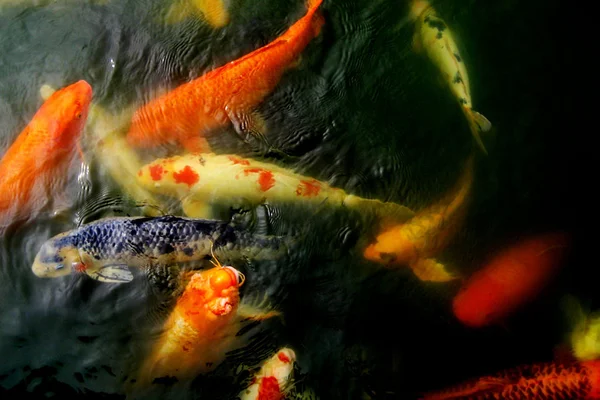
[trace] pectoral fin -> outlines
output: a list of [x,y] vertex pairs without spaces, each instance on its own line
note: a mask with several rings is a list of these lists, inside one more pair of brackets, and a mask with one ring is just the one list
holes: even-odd
[[490,121],[485,117],[481,114],[469,108],[466,113],[467,117],[469,120],[469,125],[473,136],[477,144],[483,152],[487,155],[487,151],[481,137],[481,133],[486,133],[491,131],[492,125]]
[[183,210],[187,217],[191,218],[208,219],[212,218],[212,206],[204,201],[198,200],[189,197],[182,199],[181,204]]
[[111,265],[107,265],[103,267],[96,271],[90,272],[91,271],[86,271],[88,275],[92,278],[101,282],[110,283],[124,283],[129,282],[133,280],[133,275],[129,269],[126,264],[113,264]]
[[422,281],[437,282],[446,282],[459,278],[448,272],[444,265],[431,258],[427,259],[419,259],[409,265],[415,275]]
[[211,147],[208,142],[204,137],[198,135],[194,135],[181,140],[181,144],[188,153],[211,153]]
[[258,298],[243,301],[238,308],[238,316],[244,319],[248,319],[256,321],[260,321],[279,316],[284,324],[283,314],[281,312],[274,310],[274,307],[269,302],[266,294],[262,299]]

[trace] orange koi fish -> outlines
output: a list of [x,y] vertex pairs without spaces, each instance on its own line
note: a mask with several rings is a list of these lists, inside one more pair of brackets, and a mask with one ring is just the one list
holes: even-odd
[[425,394],[421,400],[475,400],[494,399],[517,400],[557,400],[561,399],[600,400],[600,360],[566,363],[552,362],[521,366],[503,371],[491,376],[479,378],[442,391]]
[[262,137],[264,129],[264,123],[254,110],[277,85],[285,71],[293,66],[295,61],[313,37],[317,36],[324,21],[323,17],[317,11],[323,0],[308,0],[308,12],[283,34],[271,43],[177,88],[149,102],[135,112],[127,137],[128,142],[135,147],[153,147],[173,141],[184,146],[188,151],[195,152],[205,151],[207,144],[202,136],[207,131],[233,123],[236,131],[246,134],[250,133]]
[[138,388],[152,384],[154,379],[169,376],[180,380],[193,379],[196,375],[212,371],[224,360],[227,352],[240,347],[243,340],[236,336],[245,318],[260,320],[279,315],[276,311],[262,312],[252,308],[240,307],[239,289],[245,281],[244,275],[231,266],[222,266],[217,262],[217,267],[193,273],[184,291],[164,325],[163,332],[154,345],[148,357],[144,360],[135,383]]
[[146,190],[158,194],[172,196],[180,199],[185,214],[194,218],[211,218],[211,204],[224,204],[242,198],[254,205],[264,202],[299,202],[316,205],[327,204],[333,206],[346,207],[363,212],[374,212],[378,217],[394,219],[394,221],[405,221],[415,215],[410,209],[395,203],[363,198],[349,194],[344,191],[312,178],[300,175],[279,166],[233,155],[217,155],[212,153],[196,154],[190,153],[185,155],[156,160],[140,169],[137,176],[139,185]]
[[252,383],[249,387],[240,394],[241,400],[283,400],[288,389],[290,379],[296,357],[295,352],[287,347],[279,350],[276,354],[264,363],[257,375],[253,378]]
[[557,272],[569,242],[568,235],[560,233],[551,233],[527,239],[501,252],[491,260],[489,264],[475,273],[468,279],[454,299],[453,304],[454,315],[464,324],[471,327],[481,327],[502,321],[520,307],[534,298]]
[[424,281],[433,281],[442,282],[457,278],[446,271],[446,267],[433,258],[445,248],[460,227],[465,215],[473,179],[473,156],[468,159],[461,177],[455,187],[438,202],[417,213],[411,220],[404,224],[394,226],[386,230],[377,236],[376,241],[364,249],[363,256],[367,259],[387,266],[402,265],[408,265],[418,278]]
[[53,93],[42,105],[25,128],[6,152],[0,162],[0,226],[6,226],[14,222],[29,218],[34,214],[40,211],[54,193],[58,184],[62,184],[69,164],[75,152],[78,139],[85,125],[92,96],[92,88],[86,81],[82,80]]

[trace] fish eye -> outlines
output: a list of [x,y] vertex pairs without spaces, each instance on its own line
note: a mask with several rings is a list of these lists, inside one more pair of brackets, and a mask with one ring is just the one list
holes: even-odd
[[55,266],[55,270],[60,270],[64,268],[64,264],[56,264]]
[[78,112],[75,114],[75,118],[80,119],[82,117],[82,113],[81,112]]

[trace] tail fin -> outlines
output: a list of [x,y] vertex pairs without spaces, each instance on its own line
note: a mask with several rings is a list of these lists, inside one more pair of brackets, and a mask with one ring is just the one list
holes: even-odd
[[466,110],[469,121],[469,125],[474,138],[481,150],[487,155],[488,153],[482,141],[480,134],[488,132],[491,130],[492,126],[491,122],[485,117],[481,114],[476,111],[470,109]]

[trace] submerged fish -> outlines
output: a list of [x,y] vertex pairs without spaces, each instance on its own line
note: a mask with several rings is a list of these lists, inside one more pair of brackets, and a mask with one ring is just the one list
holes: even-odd
[[185,19],[194,15],[203,18],[212,28],[220,28],[228,24],[230,18],[229,13],[224,3],[224,0],[176,0],[168,10],[165,22],[169,24],[180,22]]
[[117,217],[105,218],[57,235],[43,244],[34,261],[32,269],[36,276],[46,278],[55,278],[75,272],[84,273],[96,280],[115,283],[132,281],[133,276],[128,267],[142,267],[150,262],[168,265],[176,263],[201,260],[208,256],[213,242],[217,252],[222,251],[228,255],[260,259],[272,259],[287,251],[285,240],[280,237],[251,234],[245,230],[225,222],[210,220],[196,220],[172,216],[154,217]]
[[318,34],[324,18],[317,12],[322,0],[309,0],[307,13],[283,34],[271,43],[177,88],[145,104],[134,113],[127,137],[128,142],[135,147],[150,147],[165,144],[172,141],[182,145],[189,151],[206,151],[206,141],[203,137],[204,132],[233,123],[236,131],[245,135],[252,134],[263,138],[264,122],[254,110],[277,85],[285,71],[291,67],[311,40]]
[[374,242],[365,248],[363,256],[368,260],[380,263],[387,266],[402,265],[408,265],[417,277],[424,281],[434,281],[443,282],[457,278],[448,272],[446,267],[433,258],[443,251],[462,225],[469,201],[473,179],[473,158],[472,154],[466,163],[458,183],[441,200],[419,212],[410,220],[404,224],[394,226],[379,234]]
[[0,162],[0,226],[5,226],[14,222],[29,218],[40,210],[52,196],[56,196],[55,189],[63,185],[69,164],[76,153],[77,143],[86,121],[92,96],[92,89],[86,81],[81,80],[57,91],[48,97],[25,128],[6,152]]
[[464,61],[460,54],[452,33],[446,24],[436,13],[435,9],[425,0],[413,0],[411,4],[411,16],[416,22],[414,40],[415,50],[424,49],[427,55],[439,70],[459,103],[466,117],[474,139],[483,152],[488,154],[481,139],[481,133],[490,131],[492,125],[484,116],[472,109],[472,102],[468,75]]
[[198,374],[203,374],[214,370],[226,357],[226,353],[244,345],[244,337],[236,336],[247,318],[254,320],[262,320],[281,315],[275,311],[263,311],[241,303],[239,289],[245,281],[244,275],[232,267],[217,265],[218,267],[193,273],[182,294],[164,325],[160,336],[153,345],[149,354],[143,361],[130,391],[134,392],[149,386],[155,379],[163,377],[174,377],[179,381],[193,378]]
[[564,348],[567,357],[585,361],[596,359],[600,359],[600,311],[590,312],[590,310],[584,308],[576,297],[569,295],[563,299],[563,307],[569,320],[568,346],[563,345],[559,345],[558,349]]
[[569,244],[569,236],[562,233],[550,233],[529,238],[503,250],[492,258],[488,265],[474,273],[465,283],[453,301],[453,311],[456,318],[466,325],[472,327],[480,327],[502,322],[521,306],[532,300],[557,273]]
[[152,192],[179,198],[186,215],[196,218],[210,218],[211,203],[223,204],[241,198],[253,204],[264,202],[299,202],[317,205],[323,204],[354,209],[363,212],[373,212],[381,218],[390,218],[397,222],[405,221],[414,215],[411,210],[399,204],[364,198],[348,194],[342,190],[276,165],[231,155],[191,154],[156,160],[140,169],[138,173],[138,182],[144,188]]
[[296,358],[295,352],[289,348],[281,349],[263,364],[260,370],[254,377],[250,386],[242,392],[239,396],[241,400],[283,400],[290,388],[290,380]]
[[441,391],[426,394],[420,399],[425,400],[479,400],[494,399],[517,400],[556,400],[561,399],[600,400],[600,360],[584,362],[564,363],[552,362],[526,365],[503,371],[491,376],[479,378]]

